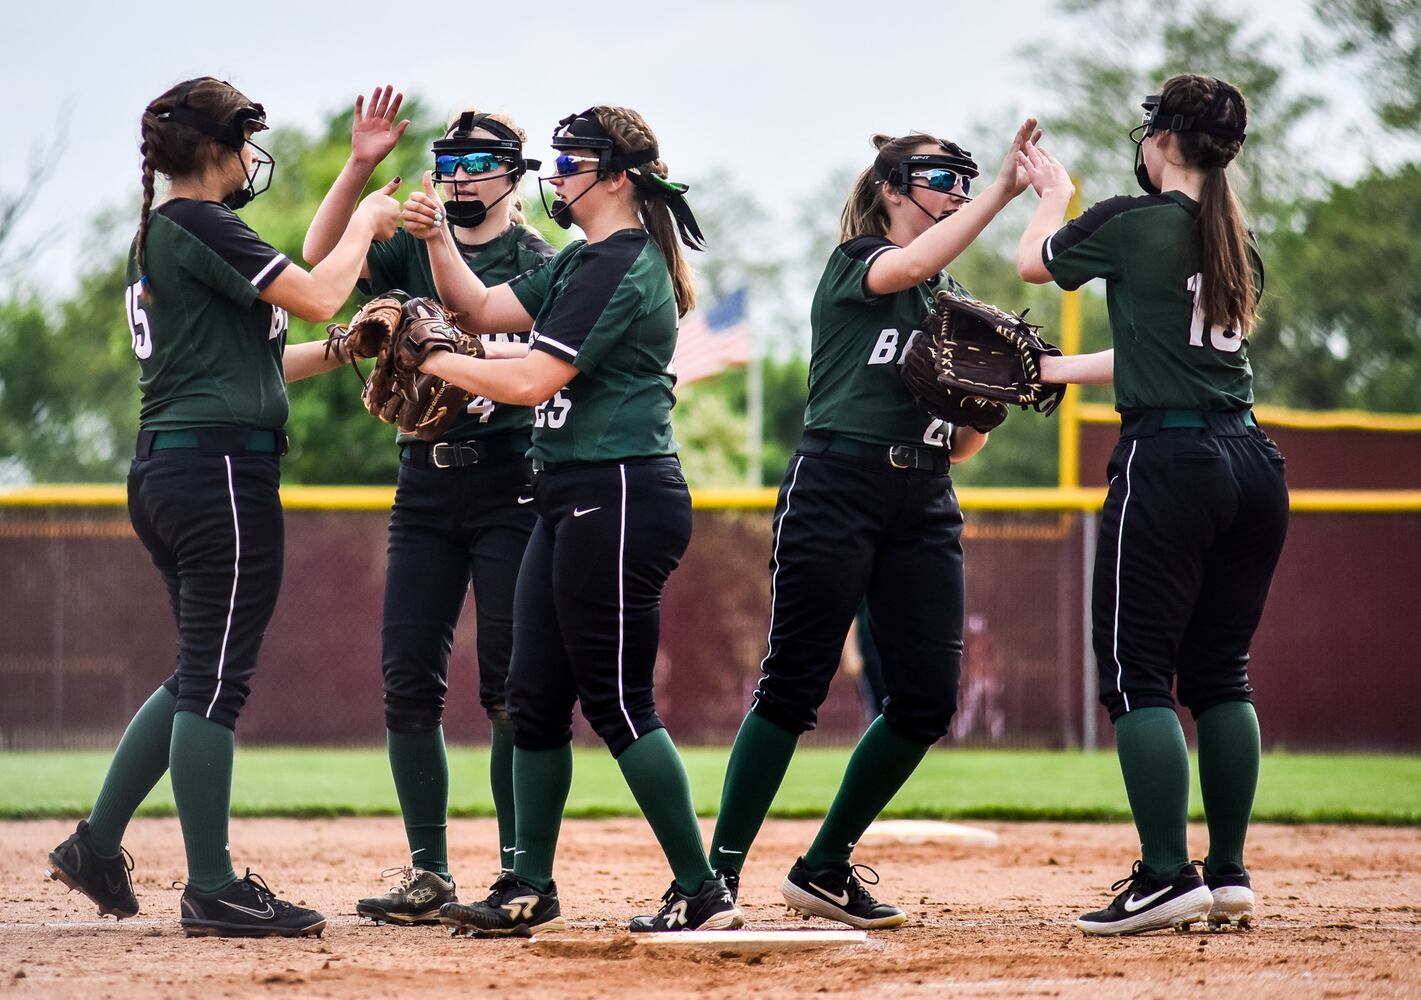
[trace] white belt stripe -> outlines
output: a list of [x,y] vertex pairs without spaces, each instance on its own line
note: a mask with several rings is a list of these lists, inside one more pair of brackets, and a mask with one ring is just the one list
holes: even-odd
[[1131,492],[1130,471],[1138,441],[1133,441],[1125,471],[1125,497],[1122,503],[1120,525],[1118,529],[1115,580],[1115,598],[1113,640],[1113,653],[1117,668],[1117,691],[1124,698],[1124,711],[1129,712],[1128,695],[1123,691],[1122,684],[1123,667],[1119,655],[1120,591],[1121,565],[1123,561],[1123,535],[1127,510]]
[[233,482],[231,456],[224,456],[233,519],[234,537],[234,551],[233,580],[225,629],[217,667],[217,685],[212,699],[205,714],[205,718],[210,718],[220,694],[225,663],[225,658],[232,625],[239,575],[240,551],[240,534],[235,493]]
[[803,459],[803,455],[797,456],[791,478],[790,485],[786,491],[785,508],[775,529],[772,557],[774,568],[772,575],[772,597],[770,626],[767,636],[767,654],[760,664],[762,672],[773,650],[773,640],[777,594],[777,581],[780,564],[778,556],[784,523],[790,512],[793,491],[796,484],[799,470]]
[[623,677],[624,641],[624,561],[627,499],[626,468],[625,464],[619,464],[621,491],[617,579],[618,587],[618,637],[617,660],[618,697],[623,716],[628,725],[634,740],[640,737],[625,705]]

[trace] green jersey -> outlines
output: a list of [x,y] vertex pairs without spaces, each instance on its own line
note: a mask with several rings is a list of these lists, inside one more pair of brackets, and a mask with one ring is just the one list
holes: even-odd
[[[1114,382],[1117,409],[1182,409],[1200,411],[1237,411],[1253,405],[1252,374],[1247,352],[1248,338],[1239,330],[1217,326],[1205,331],[1200,303],[1201,251],[1198,203],[1178,191],[1158,195],[1112,198],[1097,204],[1054,234],[1043,244],[1043,261],[1058,285],[1070,291],[1098,276],[1107,280],[1107,301],[1115,351]],[[1263,266],[1250,233],[1248,251],[1256,291],[1263,289]]]
[[172,199],[151,212],[146,234],[145,254],[149,285],[145,295],[136,261],[136,244],[131,248],[127,274],[126,307],[132,346],[139,363],[141,396],[140,427],[145,430],[185,430],[208,427],[282,428],[288,416],[288,403],[282,361],[288,322],[287,311],[259,300],[259,295],[291,262],[265,242],[229,209],[218,202]]
[[946,447],[950,430],[944,422],[923,413],[901,379],[901,369],[910,341],[920,333],[918,325],[931,309],[933,295],[942,286],[965,295],[965,291],[945,271],[916,286],[894,293],[874,296],[864,285],[874,259],[897,245],[882,236],[860,236],[835,248],[816,290],[811,309],[812,344],[805,428],[841,434],[872,444]]
[[[426,244],[401,229],[389,240],[372,243],[367,256],[369,278],[359,283],[360,291],[374,295],[398,289],[413,295],[438,298]],[[467,265],[488,286],[502,283],[530,269],[538,268],[556,252],[534,229],[520,225],[514,225],[490,242],[480,245],[456,244]],[[467,410],[444,435],[443,440],[460,441],[509,432],[526,431],[532,422],[531,408],[493,402],[482,396],[474,396],[468,405]],[[486,335],[488,340],[526,342],[527,332]],[[404,443],[416,440],[414,436],[400,435],[399,442]]]
[[669,417],[675,401],[670,367],[677,339],[678,310],[664,256],[643,230],[622,230],[595,244],[573,241],[546,264],[513,280],[510,287],[526,310],[535,317],[530,346],[574,365],[579,374],[535,411],[531,458],[553,463],[598,461],[675,454]]

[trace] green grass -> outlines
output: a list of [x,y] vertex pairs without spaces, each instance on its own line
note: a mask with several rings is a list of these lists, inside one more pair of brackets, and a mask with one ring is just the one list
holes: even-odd
[[[906,817],[1044,820],[1125,820],[1130,817],[1114,753],[984,751],[934,750],[887,810],[888,815]],[[1259,821],[1421,824],[1421,756],[1271,754],[1265,756],[1254,818]],[[232,812],[242,816],[397,815],[397,802],[383,749],[297,749],[243,748],[237,755]],[[0,819],[86,816],[109,761],[107,752],[0,752]],[[783,817],[822,816],[842,774],[849,750],[837,748],[808,748],[798,752],[771,814]],[[612,758],[599,748],[578,749],[568,815],[582,817],[637,815],[636,806]],[[452,816],[492,816],[484,750],[451,749]],[[726,752],[725,748],[694,748],[683,751],[699,813],[710,815],[716,812]],[[165,778],[139,812],[147,816],[173,815],[171,788]],[[1191,810],[1201,816],[1197,786]]]

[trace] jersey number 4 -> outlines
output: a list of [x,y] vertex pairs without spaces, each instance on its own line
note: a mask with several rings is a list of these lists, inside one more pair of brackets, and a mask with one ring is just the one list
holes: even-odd
[[[1190,330],[1190,345],[1203,348],[1204,344],[1204,321],[1200,293],[1202,285],[1202,274],[1196,274],[1185,283],[1193,299],[1193,309]],[[1242,332],[1236,328],[1226,328],[1220,325],[1211,325],[1209,331],[1210,344],[1217,350],[1228,353],[1235,353],[1241,349],[1243,343]]]
[[132,350],[140,361],[151,357],[153,350],[152,334],[148,317],[141,305],[141,281],[128,286],[125,293],[126,313],[131,335]]

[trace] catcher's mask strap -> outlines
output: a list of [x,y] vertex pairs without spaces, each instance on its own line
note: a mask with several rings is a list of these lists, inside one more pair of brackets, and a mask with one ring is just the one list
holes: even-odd
[[[430,148],[435,157],[487,151],[511,165],[515,174],[520,176],[528,170],[537,170],[541,165],[541,161],[524,159],[523,144],[516,131],[493,118],[491,114],[465,111],[446,132],[444,137],[433,142]],[[492,133],[492,137],[472,136],[476,128]]]
[[1238,90],[1225,82],[1216,80],[1215,92],[1210,106],[1203,114],[1187,115],[1163,108],[1161,95],[1148,95],[1142,103],[1143,113],[1141,123],[1144,138],[1153,135],[1159,131],[1170,131],[1178,133],[1194,132],[1206,134],[1225,142],[1245,142],[1246,132],[1243,127],[1218,120],[1226,105],[1233,103],[1236,117],[1242,118],[1242,96]]
[[188,97],[197,84],[205,82],[223,82],[211,77],[201,77],[186,82],[178,91],[174,108],[154,114],[159,120],[170,121],[192,128],[216,140],[234,151],[240,152],[248,140],[248,129],[254,132],[268,129],[264,107],[258,102],[238,108],[225,123],[188,104]]
[[598,179],[604,179],[612,173],[635,168],[660,159],[659,148],[654,145],[642,150],[617,153],[614,140],[602,125],[593,107],[579,113],[567,116],[559,122],[551,141],[552,148],[556,150],[588,149],[599,154]]
[[978,165],[968,152],[955,146],[950,149],[945,145],[942,152],[922,153],[905,155],[895,164],[880,152],[875,160],[874,171],[880,178],[905,193],[909,185],[911,172],[916,169],[944,168],[973,179],[979,175]]

